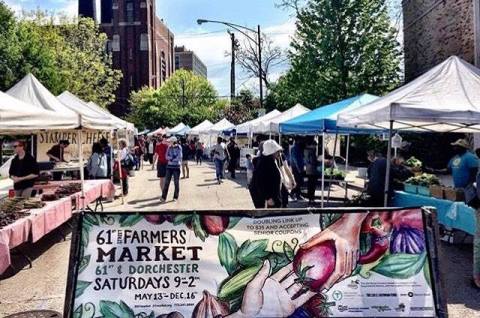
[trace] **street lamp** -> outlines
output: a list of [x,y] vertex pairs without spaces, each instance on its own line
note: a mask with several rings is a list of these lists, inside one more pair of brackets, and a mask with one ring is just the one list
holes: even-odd
[[[261,38],[261,34],[260,25],[257,26],[257,30],[252,29],[244,26],[228,22],[214,20],[198,19],[197,22],[200,25],[206,23],[213,23],[222,24],[236,30],[245,36],[250,40],[257,45],[258,49],[258,59],[259,79],[260,99],[260,103],[262,109],[263,107],[263,84],[262,77],[263,73],[262,66],[262,59]],[[243,30],[258,34],[257,35],[257,40],[256,40]]]

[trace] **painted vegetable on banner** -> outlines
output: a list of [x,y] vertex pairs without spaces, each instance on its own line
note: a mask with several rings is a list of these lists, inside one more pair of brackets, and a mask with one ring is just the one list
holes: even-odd
[[[281,215],[253,218],[240,215],[192,213],[175,214],[84,214],[81,225],[71,317],[80,318],[124,318],[191,317],[195,318],[240,317],[323,317],[350,314],[354,316],[431,316],[435,314],[427,251],[421,210],[343,212]],[[418,296],[409,295],[414,286]]]

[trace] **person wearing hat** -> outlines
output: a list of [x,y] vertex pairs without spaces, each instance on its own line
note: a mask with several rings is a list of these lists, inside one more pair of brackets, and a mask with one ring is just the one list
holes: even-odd
[[255,208],[280,208],[282,204],[281,196],[282,186],[282,181],[281,172],[276,161],[283,149],[275,140],[268,140],[263,143],[263,153],[257,158],[254,169],[251,183],[249,189]]
[[180,169],[182,162],[183,157],[182,152],[182,147],[180,146],[176,137],[171,137],[169,140],[170,145],[167,150],[166,154],[167,164],[166,169],[165,182],[162,193],[161,202],[165,202],[167,198],[170,182],[173,176],[174,184],[174,192],[173,201],[177,201],[179,196],[179,190]]

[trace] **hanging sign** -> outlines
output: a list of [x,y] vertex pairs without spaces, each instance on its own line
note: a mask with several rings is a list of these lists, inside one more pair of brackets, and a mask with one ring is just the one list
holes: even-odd
[[177,214],[155,213],[85,213],[81,216],[73,240],[65,317],[231,317],[412,317],[438,317],[446,313],[440,291],[435,230],[427,224],[434,224],[429,213],[420,209],[396,210],[357,210],[292,211],[249,211],[181,212]]

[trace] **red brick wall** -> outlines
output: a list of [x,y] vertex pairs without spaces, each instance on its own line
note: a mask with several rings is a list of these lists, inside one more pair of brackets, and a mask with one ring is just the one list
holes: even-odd
[[404,32],[405,72],[406,81],[410,81],[452,55],[457,55],[469,62],[474,63],[474,20],[473,1],[479,0],[403,0]]

